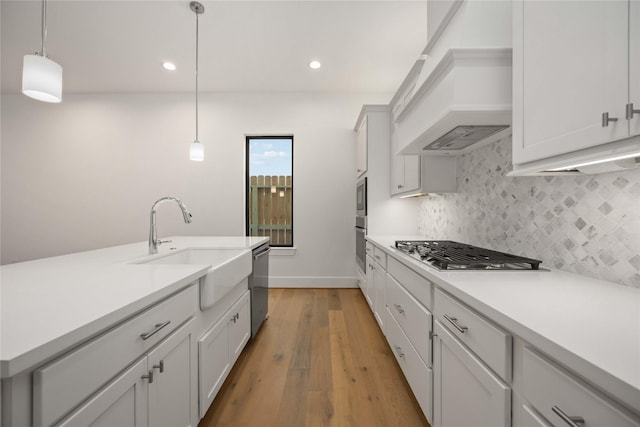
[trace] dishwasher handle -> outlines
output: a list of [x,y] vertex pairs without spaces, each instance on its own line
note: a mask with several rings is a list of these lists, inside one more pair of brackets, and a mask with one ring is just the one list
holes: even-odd
[[263,256],[268,254],[271,250],[271,249],[272,248],[268,247],[264,250],[263,250],[260,252],[253,255],[253,259],[256,260],[262,257]]

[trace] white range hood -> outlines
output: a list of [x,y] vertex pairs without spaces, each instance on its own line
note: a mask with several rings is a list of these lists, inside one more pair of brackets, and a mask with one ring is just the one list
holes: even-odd
[[396,118],[396,129],[398,141],[398,154],[443,155],[462,154],[478,147],[479,142],[487,143],[509,136],[512,112],[512,48],[461,48],[450,49],[422,82],[418,81],[418,87],[402,111]]

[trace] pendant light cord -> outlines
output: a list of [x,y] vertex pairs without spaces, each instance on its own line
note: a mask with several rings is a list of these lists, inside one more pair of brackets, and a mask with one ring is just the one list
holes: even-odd
[[196,13],[196,67],[195,71],[196,75],[195,77],[196,85],[196,136],[195,140],[199,142],[198,135],[198,66],[199,54],[198,56],[199,50],[199,15],[200,14]]
[[41,24],[42,28],[41,47],[41,56],[46,57],[45,45],[45,41],[47,33],[46,26],[46,0],[43,0],[42,5]]

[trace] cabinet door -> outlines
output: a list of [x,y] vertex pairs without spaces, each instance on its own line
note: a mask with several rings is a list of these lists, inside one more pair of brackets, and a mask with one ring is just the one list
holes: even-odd
[[63,427],[80,426],[111,427],[115,426],[122,427],[142,427],[147,425],[147,381],[141,377],[147,374],[147,359],[143,358],[110,383],[96,395],[60,423],[57,425]]
[[[630,2],[629,11],[630,9],[629,21],[630,25],[629,30],[629,64],[630,68],[629,73],[630,90],[628,102],[633,104],[634,109],[640,109],[640,2],[634,0]],[[630,127],[631,136],[640,135],[640,114],[634,114],[632,119],[629,121]]]
[[405,169],[405,156],[392,154],[390,167],[391,171],[390,177],[391,179],[391,186],[390,190],[392,195],[398,194],[404,192]]
[[231,363],[235,362],[238,357],[244,348],[249,339],[251,334],[250,323],[251,320],[249,291],[247,291],[231,309],[227,316],[232,319],[229,327],[230,353]]
[[368,165],[367,154],[368,147],[367,132],[367,118],[365,117],[362,122],[360,127],[357,133],[356,139],[357,147],[357,171],[356,176],[359,177],[363,175],[367,170]]
[[204,417],[208,409],[215,397],[230,369],[231,363],[229,352],[229,312],[226,312],[221,319],[208,330],[199,340],[198,345],[199,367],[199,412],[200,418]]
[[[516,165],[593,146],[628,136],[629,126],[624,116],[628,95],[628,3],[624,1],[524,1],[514,4],[514,113],[513,158]],[[610,118],[617,118],[618,122],[610,122],[607,127],[602,126],[602,113],[608,113]]]
[[375,311],[374,301],[375,295],[375,282],[376,278],[375,273],[376,264],[372,256],[367,255],[366,260],[367,269],[366,273],[367,277],[366,286],[366,290],[364,293],[366,299],[372,311]]
[[435,333],[434,344],[434,427],[459,427],[464,426],[487,427],[506,427],[511,425],[511,389],[503,382],[472,353],[436,321],[434,329]]
[[386,272],[380,264],[376,263],[374,273],[375,279],[374,283],[375,287],[374,292],[375,292],[374,303],[375,310],[374,311],[375,317],[384,335],[385,333],[384,319],[386,318],[385,310],[386,308],[385,288],[386,276]]
[[154,426],[180,427],[195,426],[195,413],[195,394],[197,390],[195,382],[195,356],[192,344],[194,340],[192,328],[193,322],[188,322],[168,338],[148,355],[148,369],[154,372],[153,382],[149,384],[149,425]]
[[404,157],[404,191],[413,191],[419,189],[421,185],[421,173],[420,164],[421,160],[419,155],[408,155]]

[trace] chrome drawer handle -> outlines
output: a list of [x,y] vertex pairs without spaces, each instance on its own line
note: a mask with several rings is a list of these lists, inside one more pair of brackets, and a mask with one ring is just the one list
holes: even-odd
[[585,421],[583,417],[577,416],[569,416],[562,410],[557,406],[553,406],[552,411],[562,419],[567,424],[572,427],[579,427],[584,425]]
[[147,340],[148,339],[157,333],[162,329],[168,325],[169,325],[171,321],[167,320],[166,322],[155,324],[155,325],[154,329],[148,332],[144,333],[140,335],[143,340]]
[[394,304],[394,306],[398,312],[398,313],[403,314],[404,314],[404,310],[401,305],[397,304]]
[[640,110],[636,109],[634,109],[634,107],[633,103],[630,103],[626,105],[626,119],[629,120],[633,119],[635,113],[636,114],[640,114]]
[[159,369],[159,372],[162,373],[164,372],[164,361],[162,360],[161,359],[158,365],[155,365],[151,366],[155,369]]
[[453,325],[459,332],[464,334],[468,329],[466,326],[462,326],[457,323],[457,318],[453,317],[448,316],[450,315],[444,314],[443,317]]
[[140,378],[144,379],[148,379],[148,383],[150,384],[153,383],[154,373],[154,371],[153,370],[149,370],[148,373],[148,375],[144,375]]
[[608,112],[604,112],[603,114],[602,112],[602,127],[607,127],[609,126],[609,122],[617,122],[618,120],[618,118],[610,118]]
[[397,346],[395,346],[395,350],[399,358],[404,358],[405,354],[402,351],[401,347]]
[[374,255],[375,259],[380,260],[381,260],[381,257],[378,255]]

